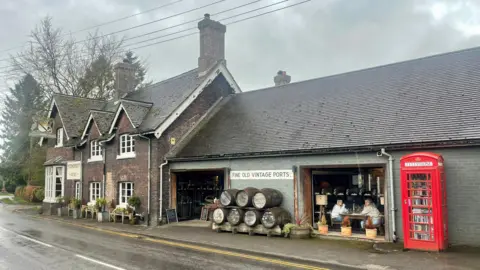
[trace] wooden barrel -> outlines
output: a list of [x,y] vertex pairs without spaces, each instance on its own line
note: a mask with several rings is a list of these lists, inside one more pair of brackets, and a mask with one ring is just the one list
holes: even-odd
[[244,222],[247,226],[252,227],[256,226],[256,225],[260,224],[262,216],[262,213],[258,210],[249,210],[245,212],[244,218]]
[[275,207],[279,206],[282,202],[283,196],[281,192],[275,189],[267,188],[263,188],[265,189],[262,189],[254,195],[252,202],[253,206],[258,209],[263,209]]
[[242,207],[247,207],[252,206],[252,201],[253,197],[259,190],[255,188],[251,187],[248,187],[240,191],[236,194],[236,202],[237,206]]
[[290,213],[286,210],[280,207],[275,207],[266,210],[263,215],[261,221],[265,228],[269,229],[274,227],[278,225],[282,228],[286,224],[291,222],[292,220]]
[[217,224],[219,225],[225,222],[229,212],[229,210],[225,208],[218,208],[214,210],[213,215],[213,221]]
[[245,212],[243,209],[239,208],[232,208],[229,213],[227,217],[227,221],[232,225],[238,225],[243,222],[244,218]]
[[234,206],[235,204],[235,199],[238,192],[238,190],[236,189],[227,189],[222,192],[220,196],[220,203],[224,206]]

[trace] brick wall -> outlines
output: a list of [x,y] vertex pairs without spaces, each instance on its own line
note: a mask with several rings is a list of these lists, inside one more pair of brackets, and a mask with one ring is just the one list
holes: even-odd
[[[181,139],[211,107],[220,97],[231,94],[228,84],[222,75],[217,77],[197,98],[172,124],[164,133],[160,139],[155,141],[155,163],[152,167],[152,180],[155,180],[154,190],[152,190],[152,206],[156,210],[152,212],[152,220],[158,220],[159,198],[158,199],[159,189],[159,167],[163,160],[164,155],[173,147],[170,143],[170,139],[175,137],[177,144]],[[170,206],[170,174],[168,165],[163,167],[162,209],[162,212]],[[162,216],[164,219],[164,214]]]

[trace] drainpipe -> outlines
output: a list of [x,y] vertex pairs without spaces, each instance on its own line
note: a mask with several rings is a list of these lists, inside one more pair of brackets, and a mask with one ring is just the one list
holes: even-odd
[[388,157],[389,167],[389,175],[390,195],[389,193],[390,198],[391,212],[392,228],[393,234],[392,238],[393,242],[396,242],[397,238],[396,234],[396,230],[395,211],[396,211],[394,197],[394,193],[393,189],[394,185],[393,176],[393,156],[385,151],[385,148],[382,148],[380,152],[376,154],[378,155],[376,156],[382,156],[384,155]]
[[147,179],[148,177],[147,194],[147,216],[148,218],[147,225],[150,225],[150,209],[151,189],[151,176],[150,172],[151,168],[151,138],[141,135],[137,135],[140,137],[146,139],[148,139],[148,159],[147,163],[148,169],[147,175],[148,173]]
[[159,207],[159,221],[163,220],[162,219],[162,215],[163,201],[163,167],[168,164],[168,160],[166,159],[165,158],[165,162],[160,165],[160,186]]

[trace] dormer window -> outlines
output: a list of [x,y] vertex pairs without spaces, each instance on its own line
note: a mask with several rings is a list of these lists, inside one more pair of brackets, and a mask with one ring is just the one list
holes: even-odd
[[101,161],[102,159],[102,149],[100,144],[97,140],[93,140],[91,141],[90,142],[90,159],[87,161]]
[[125,134],[120,136],[119,145],[119,154],[116,158],[134,158],[135,156],[135,141],[133,137],[127,134]]
[[63,126],[62,128],[58,128],[56,132],[56,145],[54,146],[58,147],[62,147],[63,145],[64,135],[64,131]]

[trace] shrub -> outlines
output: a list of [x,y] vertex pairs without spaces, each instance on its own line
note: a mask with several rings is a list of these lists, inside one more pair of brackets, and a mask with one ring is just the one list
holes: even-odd
[[81,200],[74,198],[72,198],[70,202],[70,207],[75,209],[79,209],[81,208],[81,204],[82,204]]
[[97,197],[95,206],[100,210],[102,210],[105,205],[106,207],[107,202],[105,198],[98,198]]
[[141,202],[140,198],[136,196],[133,196],[128,199],[128,205],[135,208],[137,211],[138,209],[139,206],[140,208]]
[[23,197],[25,186],[18,186],[17,188],[16,186],[15,193],[15,197],[23,198]]
[[39,188],[37,189],[36,189],[34,193],[35,199],[36,201],[41,202],[44,200],[45,196],[44,188]]
[[5,188],[8,193],[14,193],[16,191],[16,187],[17,187],[15,183],[11,181],[7,181],[6,185],[5,183]]

